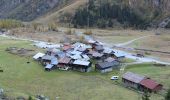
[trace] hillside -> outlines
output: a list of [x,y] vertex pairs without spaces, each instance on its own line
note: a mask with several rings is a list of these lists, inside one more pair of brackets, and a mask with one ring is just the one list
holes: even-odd
[[70,2],[72,2],[72,0],[0,0],[0,18],[9,18],[25,21],[31,21],[38,17],[43,15],[46,14],[46,13],[51,11],[60,9],[60,7],[62,7],[66,4]]
[[[137,27],[156,26],[162,22],[165,18],[169,17],[170,4],[170,0],[113,0],[89,0],[90,2],[94,2],[94,4],[89,4],[89,8],[89,12],[85,12],[87,11],[86,6],[88,0],[35,0],[1,0],[0,3],[0,18],[10,18],[25,21],[34,21],[38,23],[42,23],[44,24],[53,22],[57,22],[61,23],[65,25],[69,23],[71,23],[76,27],[82,27],[87,26],[88,19],[90,23],[89,22],[90,27],[123,27]],[[101,13],[101,8],[103,11],[103,13]],[[90,8],[91,5],[92,8]]]

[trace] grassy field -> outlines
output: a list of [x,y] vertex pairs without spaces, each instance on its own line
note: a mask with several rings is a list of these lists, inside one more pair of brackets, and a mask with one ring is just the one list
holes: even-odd
[[[119,75],[119,71],[114,71],[110,73],[106,74],[102,74],[94,72],[88,73],[82,73],[70,71],[67,72],[63,71],[57,71],[57,70],[49,72],[45,72],[42,66],[40,65],[36,62],[32,60],[30,64],[27,64],[28,59],[24,57],[18,57],[20,56],[10,54],[4,51],[7,47],[14,46],[28,48],[37,50],[39,50],[34,47],[30,45],[32,43],[24,41],[12,40],[0,37],[0,67],[5,71],[2,73],[0,73],[0,87],[4,88],[6,91],[6,93],[12,97],[23,96],[27,97],[29,95],[43,94],[50,97],[51,100],[55,100],[55,97],[60,97],[60,100],[105,100],[140,100],[141,96],[141,95],[133,91],[120,86],[114,84],[114,82],[110,81],[109,78],[113,75]],[[170,83],[168,79],[164,79],[165,76],[169,75],[170,69],[170,68],[159,68],[148,65],[139,65],[141,66],[136,65],[131,67],[130,68],[129,66],[127,70],[132,71],[137,73],[146,74],[161,82],[167,86],[170,85]],[[150,100],[161,100],[162,98],[161,96],[157,95],[152,95],[152,99]]]

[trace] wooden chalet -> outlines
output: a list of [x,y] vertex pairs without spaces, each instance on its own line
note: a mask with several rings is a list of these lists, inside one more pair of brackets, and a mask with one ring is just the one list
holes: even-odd
[[72,70],[74,70],[82,72],[90,72],[91,68],[91,65],[92,63],[88,61],[75,60],[72,65]]
[[116,62],[100,62],[95,65],[95,69],[100,71],[102,73],[110,72],[114,69],[112,68],[118,68],[117,64],[118,66],[118,63]]
[[140,90],[140,82],[145,79],[146,79],[148,78],[142,75],[140,75],[130,72],[125,72],[127,73],[123,74],[122,81],[124,85],[124,86],[129,87]]
[[41,60],[41,63],[46,66],[46,65],[51,63],[51,59],[52,60],[54,56],[46,55],[44,55]]
[[71,58],[65,57],[60,59],[59,58],[59,63],[57,67],[60,69],[66,69],[70,68],[70,66]]

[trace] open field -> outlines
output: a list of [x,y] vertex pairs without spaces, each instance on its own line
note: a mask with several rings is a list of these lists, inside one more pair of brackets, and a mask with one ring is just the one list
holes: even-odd
[[[69,97],[69,100],[104,100],[102,99],[111,100],[137,100],[142,96],[131,90],[129,90],[123,87],[112,84],[115,82],[110,81],[109,78],[113,75],[119,75],[119,71],[114,71],[110,73],[106,74],[102,74],[94,72],[86,73],[73,72],[71,71],[67,72],[59,71],[45,72],[41,65],[40,65],[36,62],[32,60],[30,60],[30,64],[25,63],[29,60],[27,58],[21,57],[15,55],[9,54],[8,53],[4,51],[7,47],[12,46],[22,47],[32,49],[36,49],[36,48],[30,45],[29,46],[30,42],[14,40],[10,40],[5,38],[0,38],[1,43],[0,46],[0,65],[4,72],[0,74],[0,86],[5,89],[7,94],[13,97],[16,97],[21,95],[24,96],[39,94],[43,94],[50,97],[52,100],[56,97],[60,97],[61,100],[67,100]],[[170,84],[168,80],[161,78],[167,76],[170,69],[170,68],[161,68],[153,67],[149,68],[149,64],[147,67],[143,67],[146,65],[140,65],[140,67],[138,70],[138,64],[137,66],[129,68],[128,70],[143,74],[148,73],[149,77],[151,74],[155,80],[156,79],[161,82],[165,84],[167,86]],[[162,97],[157,95],[152,95],[152,99],[150,100],[161,100]],[[150,75],[148,70],[148,69],[153,70],[156,72],[151,71],[150,70]],[[159,79],[157,78],[162,77]],[[143,71],[140,70],[143,69]],[[165,71],[166,73],[163,72]]]

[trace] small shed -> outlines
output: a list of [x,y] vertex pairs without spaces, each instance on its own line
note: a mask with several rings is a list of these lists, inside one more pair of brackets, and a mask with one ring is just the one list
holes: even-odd
[[123,74],[122,81],[124,85],[124,86],[134,88],[140,90],[140,82],[145,79],[146,79],[148,78],[142,75],[137,74],[130,72],[125,72],[127,73]]
[[91,68],[91,62],[87,61],[75,60],[73,63],[72,69],[75,70],[82,72],[90,72]]
[[150,92],[157,92],[161,90],[162,90],[163,86],[164,85],[160,84],[154,80],[150,79],[145,79],[140,82],[142,92],[143,91],[145,91],[146,90]]

